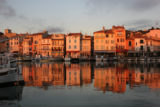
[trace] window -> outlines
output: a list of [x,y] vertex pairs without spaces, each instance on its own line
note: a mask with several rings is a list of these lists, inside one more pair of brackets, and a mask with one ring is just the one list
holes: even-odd
[[71,49],[71,46],[69,44],[69,49]]
[[96,42],[98,43],[99,42],[97,38]]
[[76,43],[77,41],[75,38],[74,42]]
[[97,51],[99,48],[97,45],[96,47]]
[[106,40],[106,44],[110,43],[109,42],[109,40]]
[[106,38],[110,37],[108,36],[110,35],[106,35]]
[[104,50],[104,46],[101,46],[101,49]]
[[111,40],[111,43],[114,44],[114,40]]
[[103,39],[101,41],[103,44]]
[[114,50],[114,46],[111,46],[111,49]]
[[74,48],[75,49],[78,47],[75,45]]
[[140,50],[143,51],[143,46],[142,47],[141,45]]
[[35,44],[38,44],[38,41],[35,41]]
[[108,50],[108,46],[107,45],[106,50]]
[[142,40],[140,40],[140,43],[144,43],[144,41]]
[[129,42],[129,46],[133,45],[132,44],[130,40]]
[[120,36],[122,35],[122,32],[118,32],[117,35]]
[[69,43],[71,43],[71,40],[69,40]]
[[117,39],[117,42],[119,42],[119,39]]

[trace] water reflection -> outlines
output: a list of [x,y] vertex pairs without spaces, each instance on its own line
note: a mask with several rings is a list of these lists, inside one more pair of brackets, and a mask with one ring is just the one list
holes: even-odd
[[23,63],[22,66],[22,72],[25,83],[25,86],[43,87],[50,86],[65,86],[69,87],[78,86],[84,86],[93,85],[96,90],[105,92],[110,91],[114,93],[125,93],[127,90],[126,86],[129,86],[131,90],[135,87],[146,86],[153,90],[158,89],[160,88],[160,69],[159,64],[151,64],[139,63],[135,64],[129,63],[131,64],[125,63],[94,63],[86,63],[74,64],[54,63],[32,63],[34,64],[27,63]]

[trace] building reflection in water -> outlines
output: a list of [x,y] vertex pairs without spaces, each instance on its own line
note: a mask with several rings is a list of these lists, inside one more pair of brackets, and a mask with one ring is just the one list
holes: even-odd
[[160,88],[160,68],[158,64],[139,64],[141,63],[135,64],[124,64],[110,63],[112,64],[106,63],[93,63],[95,64],[87,63],[74,64],[54,63],[41,63],[39,64],[23,64],[22,70],[25,83],[26,86],[35,86],[39,87],[50,86],[66,86],[64,85],[71,86],[75,86],[90,85],[92,82],[92,75],[94,75],[94,87],[98,90],[102,91],[105,93],[106,91],[110,91],[114,93],[124,93],[127,89],[127,84],[131,89],[138,86],[144,85],[148,86],[152,90]]

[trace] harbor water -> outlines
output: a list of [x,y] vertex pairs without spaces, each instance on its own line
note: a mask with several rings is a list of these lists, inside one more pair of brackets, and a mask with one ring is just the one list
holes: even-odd
[[74,63],[46,62],[42,63],[24,62],[23,63],[19,63],[19,67],[25,84],[23,85],[8,86],[4,87],[0,87],[0,107],[107,107],[105,106],[114,107],[159,107],[160,105],[160,63],[147,63],[143,62],[133,63],[132,62],[128,63],[122,62],[124,63],[108,63],[100,62],[90,63],[86,62]]

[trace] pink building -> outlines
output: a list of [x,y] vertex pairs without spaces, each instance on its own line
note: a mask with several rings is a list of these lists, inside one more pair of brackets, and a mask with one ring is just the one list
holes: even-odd
[[80,56],[81,48],[81,42],[82,34],[80,33],[69,33],[66,37],[66,57],[77,58],[81,57]]

